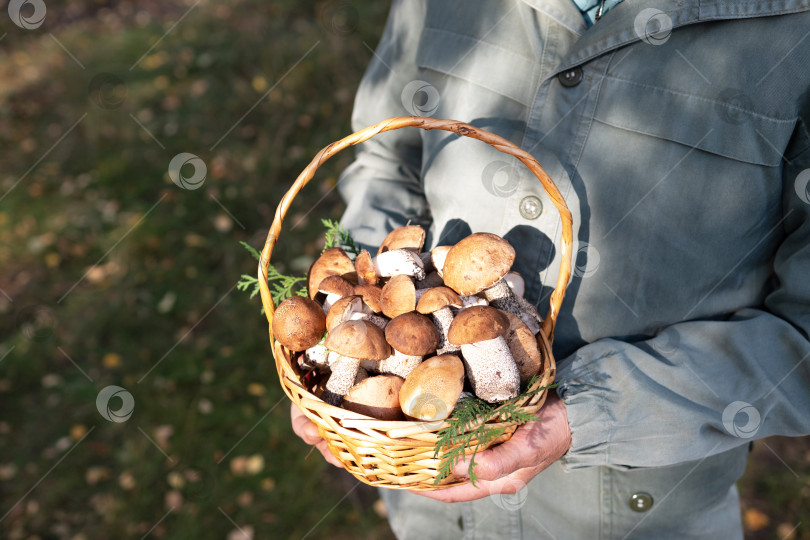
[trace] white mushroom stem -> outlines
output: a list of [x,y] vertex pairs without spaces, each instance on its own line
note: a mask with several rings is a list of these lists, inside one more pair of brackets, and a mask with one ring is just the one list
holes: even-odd
[[342,295],[335,293],[328,293],[323,303],[324,312],[327,313],[331,307],[335,302],[343,297]]
[[404,354],[394,348],[394,353],[384,360],[380,361],[378,370],[382,374],[391,374],[406,378],[414,368],[421,363],[423,356],[413,356]]
[[450,307],[444,307],[432,313],[433,321],[439,332],[440,337],[436,355],[441,355],[458,351],[460,350],[460,346],[455,345],[449,342],[447,335],[450,325],[454,318]]
[[381,253],[372,259],[373,264],[378,275],[382,277],[390,277],[395,275],[402,274],[415,277],[418,280],[424,279],[425,275],[424,266],[418,254],[406,249],[396,249]]
[[321,341],[315,345],[309,348],[305,352],[305,356],[306,360],[305,365],[312,368],[316,367],[323,368],[328,367],[328,356],[330,352],[324,345],[324,339],[321,339]]
[[469,307],[476,306],[484,306],[489,304],[486,299],[480,297],[475,295],[460,295],[462,302],[461,308],[451,307],[454,315],[455,315],[460,311]]
[[443,270],[446,257],[449,251],[452,246],[438,246],[431,251],[431,257],[433,265],[440,277],[443,277]]
[[519,317],[529,328],[533,334],[537,334],[540,330],[542,322],[542,319],[537,311],[536,307],[521,296],[516,296],[515,298],[522,312]]
[[331,366],[332,370],[331,374],[326,384],[322,398],[325,402],[336,406],[340,406],[344,396],[353,385],[360,367],[360,360],[344,356],[340,356]]
[[518,316],[535,334],[539,331],[539,327],[534,319],[535,309],[534,314],[525,312],[518,301],[512,290],[504,279],[500,279],[494,285],[483,291],[484,295],[489,302],[490,305]]
[[352,313],[348,320],[366,320],[374,324],[380,328],[380,329],[384,330],[386,326],[390,320],[384,317],[379,316],[379,315],[363,313]]
[[486,401],[491,402],[503,401],[518,396],[520,388],[520,376],[518,368],[510,352],[507,341],[500,335],[498,338],[460,346],[470,382],[476,396]]

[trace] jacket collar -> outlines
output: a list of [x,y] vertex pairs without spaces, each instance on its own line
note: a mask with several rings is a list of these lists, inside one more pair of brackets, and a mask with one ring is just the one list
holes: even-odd
[[[521,0],[534,9],[552,18],[580,37],[560,63],[552,76],[623,46],[641,40],[646,30],[663,38],[668,26],[673,30],[683,26],[712,21],[782,15],[810,10],[810,0],[625,0],[609,11],[592,28],[586,28],[581,15],[572,0],[558,0],[552,3],[545,0]],[[656,24],[664,24],[661,34],[655,34]],[[655,22],[641,13],[657,15]],[[637,31],[636,24],[641,25]]]

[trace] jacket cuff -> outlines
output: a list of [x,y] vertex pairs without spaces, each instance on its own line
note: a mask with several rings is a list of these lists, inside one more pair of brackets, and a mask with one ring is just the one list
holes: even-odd
[[598,362],[610,353],[594,358],[586,358],[578,354],[561,362],[557,372],[557,381],[561,384],[556,388],[558,395],[565,405],[572,436],[572,444],[569,451],[559,460],[566,471],[595,466],[604,466],[608,464],[608,444],[613,422],[609,413],[607,393],[603,378],[597,370]]

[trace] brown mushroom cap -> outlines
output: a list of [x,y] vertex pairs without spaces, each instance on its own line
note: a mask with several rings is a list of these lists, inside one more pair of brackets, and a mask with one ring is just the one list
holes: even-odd
[[424,244],[425,238],[425,231],[420,225],[410,225],[396,228],[389,233],[383,241],[378,250],[378,255],[386,251],[398,249],[409,249],[417,252],[420,252]]
[[325,316],[322,307],[316,302],[308,298],[297,296],[293,296],[282,301],[276,309],[273,317],[272,326],[273,335],[282,345],[293,351],[299,351],[304,350],[318,343],[322,337],[325,330]]
[[539,373],[542,367],[542,356],[535,336],[526,324],[518,317],[512,313],[502,312],[508,318],[509,324],[509,328],[504,336],[520,373],[521,383],[526,383],[535,375]]
[[395,375],[378,375],[364,380],[352,387],[343,397],[342,408],[382,420],[400,420],[404,418],[399,402],[399,392],[405,380]]
[[509,271],[515,259],[515,250],[507,241],[496,235],[488,233],[474,233],[463,239],[450,249],[445,260],[442,276],[446,284],[460,294],[467,295],[475,294],[493,285]]
[[408,275],[396,275],[389,280],[382,289],[381,294],[380,301],[383,313],[388,317],[393,318],[399,315],[416,309],[416,291],[414,283]]
[[493,339],[499,336],[503,336],[509,329],[509,320],[503,312],[490,306],[473,306],[461,310],[453,320],[448,331],[448,340],[455,345],[463,345]]
[[379,313],[382,309],[381,300],[382,288],[378,286],[369,284],[363,284],[361,285],[356,285],[354,289],[354,294],[362,296],[364,303],[375,313]]
[[363,282],[371,285],[375,285],[379,282],[379,277],[372,261],[370,254],[367,250],[363,249],[358,255],[355,260],[355,268],[357,275],[361,278]]
[[429,314],[451,305],[461,307],[462,301],[458,294],[448,287],[441,286],[428,289],[422,296],[419,301],[416,308],[419,313],[425,314]]
[[349,295],[338,300],[330,307],[329,311],[326,315],[326,330],[331,332],[333,328],[340,324],[346,316],[346,312],[354,310],[358,312],[362,310],[362,297],[355,295]]
[[364,320],[352,320],[341,323],[330,332],[325,341],[325,347],[343,356],[363,360],[371,360],[378,361],[387,358],[391,355],[391,348],[386,341],[382,330],[372,323]]
[[343,277],[338,275],[332,275],[323,279],[318,286],[318,291],[328,294],[337,294],[343,297],[348,296],[353,294],[355,285]]
[[355,271],[354,264],[342,248],[330,248],[325,251],[312,265],[309,270],[307,278],[307,285],[310,298],[314,299],[318,292],[318,287],[323,279],[329,276],[349,274]]
[[451,413],[463,390],[465,370],[462,361],[454,355],[443,355],[428,359],[419,364],[408,376],[399,392],[399,403],[404,413],[409,417],[427,421],[440,420],[448,417]]
[[436,351],[440,338],[438,331],[432,321],[427,317],[413,311],[396,316],[386,325],[385,332],[386,341],[396,350],[406,355],[413,356],[424,356]]

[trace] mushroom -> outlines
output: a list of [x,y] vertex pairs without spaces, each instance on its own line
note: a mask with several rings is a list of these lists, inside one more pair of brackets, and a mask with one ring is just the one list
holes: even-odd
[[388,322],[386,318],[375,315],[369,307],[364,302],[361,296],[357,295],[351,295],[340,299],[333,304],[326,316],[326,330],[329,331],[343,322],[350,320],[367,320],[384,329]]
[[431,250],[431,258],[433,265],[440,277],[443,277],[443,271],[446,258],[448,253],[453,246],[438,246]]
[[520,273],[513,271],[509,271],[503,278],[506,282],[512,291],[521,313],[519,316],[524,323],[528,326],[532,333],[536,335],[539,331],[542,325],[542,318],[537,311],[536,307],[524,298],[525,290],[525,281]]
[[419,253],[424,245],[426,235],[424,229],[418,225],[407,225],[396,228],[390,232],[388,234],[379,247],[378,254],[379,255],[385,252],[400,249],[407,249]]
[[515,250],[507,241],[496,235],[488,233],[473,233],[460,241],[448,251],[442,274],[446,284],[462,295],[474,295],[482,292],[491,306],[513,313],[529,324],[532,315],[524,315],[511,289],[504,279],[515,259]]
[[310,298],[314,299],[318,292],[318,287],[323,279],[332,275],[340,275],[351,274],[355,272],[354,264],[342,248],[331,248],[324,251],[322,254],[310,267],[307,278],[307,288]]
[[318,343],[321,339],[325,330],[325,317],[322,307],[316,302],[308,298],[297,296],[293,296],[281,302],[275,311],[272,322],[272,330],[273,334],[280,344],[292,351],[302,351]]
[[373,313],[381,313],[382,308],[380,300],[382,292],[382,288],[375,285],[365,284],[355,285],[354,294],[362,296],[364,302]]
[[377,284],[381,278],[389,277],[401,274],[412,276],[420,280],[426,278],[423,262],[415,252],[407,249],[396,249],[383,252],[372,258],[367,250],[362,250],[355,262],[356,273],[363,283]]
[[362,360],[380,361],[391,356],[391,349],[386,341],[382,330],[369,321],[356,320],[343,322],[331,331],[325,341],[326,348],[341,356],[331,364],[332,372],[325,386],[323,400],[331,405],[339,406],[345,394],[353,385]]
[[518,368],[520,375],[521,384],[525,384],[533,377],[540,372],[542,365],[542,356],[535,335],[527,325],[518,317],[508,312],[504,312],[509,321],[509,328],[505,336],[508,346]]
[[425,316],[412,311],[393,318],[385,328],[385,339],[393,350],[393,355],[380,362],[379,369],[381,373],[395,374],[404,378],[422,361],[423,357],[436,351],[440,336],[434,324]]
[[450,415],[460,397],[464,384],[464,366],[459,358],[453,355],[441,355],[426,360],[417,366],[405,380],[399,394],[399,403],[402,410],[409,418],[425,421],[443,420]]
[[399,394],[404,382],[402,378],[395,375],[378,375],[366,379],[350,388],[344,397],[342,407],[348,410],[374,418],[387,421],[403,419],[403,415],[399,402]]
[[354,294],[354,285],[344,278],[337,275],[332,275],[323,279],[318,286],[318,292],[327,295],[323,302],[323,309],[325,313],[328,313],[333,303],[342,298]]
[[396,275],[389,280],[382,289],[380,299],[382,311],[388,317],[393,318],[403,313],[414,311],[419,300],[427,289],[416,289],[414,284],[410,277],[406,275]]
[[439,331],[440,337],[437,349],[437,354],[442,355],[451,352],[459,351],[461,347],[451,344],[447,339],[447,332],[453,319],[453,314],[450,308],[453,306],[460,308],[463,302],[456,293],[451,289],[447,287],[436,287],[427,290],[420,299],[416,307],[417,311],[425,315],[432,315],[434,323]]
[[451,324],[447,337],[451,343],[461,346],[461,350],[473,390],[476,396],[486,401],[492,402],[506,400],[517,396],[520,389],[520,373],[504,336],[509,328],[509,319],[499,310],[490,306],[473,306],[459,312]]

